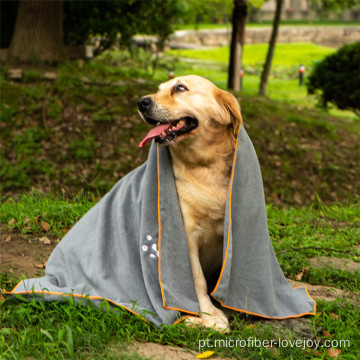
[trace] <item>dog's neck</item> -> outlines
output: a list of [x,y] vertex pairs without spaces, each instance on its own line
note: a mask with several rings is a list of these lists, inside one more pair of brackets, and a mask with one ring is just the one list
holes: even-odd
[[217,130],[219,131],[212,131],[211,136],[207,135],[206,140],[200,137],[196,139],[190,137],[174,143],[169,146],[171,155],[175,162],[183,164],[188,171],[201,167],[210,169],[214,166],[219,166],[229,171],[230,172],[234,155],[235,143],[235,138],[230,134],[228,130],[224,131]]

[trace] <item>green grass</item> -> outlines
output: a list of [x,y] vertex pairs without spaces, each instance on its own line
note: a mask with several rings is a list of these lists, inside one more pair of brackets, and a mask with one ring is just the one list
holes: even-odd
[[[0,175],[2,179],[0,189],[5,194],[13,194],[35,188],[53,191],[66,188],[75,193],[82,189],[103,194],[108,191],[116,181],[146,160],[147,151],[138,149],[137,144],[149,128],[137,114],[137,101],[141,96],[154,92],[159,83],[168,80],[168,67],[175,67],[175,75],[198,74],[207,77],[222,88],[226,88],[227,78],[227,63],[200,60],[196,63],[175,60],[167,55],[158,59],[142,50],[133,53],[118,51],[106,53],[90,62],[83,63],[67,62],[57,69],[58,78],[53,82],[38,81],[35,75],[30,77],[31,82],[12,82],[5,76],[5,70],[1,68],[1,139],[0,156],[1,160]],[[303,204],[309,204],[317,192],[326,203],[331,196],[334,201],[345,201],[352,196],[351,187],[355,187],[356,170],[352,162],[357,161],[355,143],[351,135],[359,132],[359,125],[349,113],[338,110],[336,114],[343,117],[335,119],[327,112],[313,110],[317,99],[306,95],[306,88],[298,86],[295,69],[285,65],[285,76],[279,73],[283,65],[276,66],[269,79],[267,97],[256,96],[259,83],[258,70],[255,65],[244,76],[244,91],[236,94],[241,104],[244,122],[252,127],[249,132],[259,157],[260,164],[265,165],[273,162],[269,157],[275,154],[266,148],[270,145],[276,150],[280,165],[274,174],[274,165],[263,167],[263,171],[267,193],[281,195],[281,200],[286,199],[286,203],[294,203],[292,198],[296,190],[290,182],[294,178],[299,179],[298,172],[302,163],[301,175],[305,172],[317,177],[310,195],[309,186],[305,184]],[[316,46],[305,44],[297,49],[293,46],[286,46],[284,52],[295,53],[322,52]],[[298,146],[299,140],[306,140],[308,149],[315,149],[316,160],[311,159],[311,150],[305,151]],[[247,51],[257,53],[265,51],[265,47],[249,46]],[[333,145],[333,140],[343,144],[340,157]],[[224,49],[213,49],[223,56]],[[274,124],[281,135],[274,135]],[[302,162],[298,162],[298,156],[306,155]],[[86,78],[91,85],[83,82],[82,78]],[[325,169],[328,163],[334,169]],[[291,147],[291,154],[286,147]]]
[[[159,343],[183,348],[195,354],[206,350],[215,350],[217,355],[229,358],[243,358],[260,359],[276,357],[271,351],[263,346],[228,347],[222,346],[231,340],[256,338],[260,340],[305,340],[294,333],[281,328],[275,328],[271,322],[263,323],[250,316],[242,316],[233,318],[231,334],[223,335],[208,329],[187,328],[183,324],[162,327],[158,329],[122,309],[110,310],[106,301],[101,305],[102,312],[90,305],[84,307],[72,301],[65,303],[24,302],[7,299],[0,303],[0,352],[3,359],[23,359],[27,358],[44,359],[118,359],[122,358],[141,359],[128,345],[134,341]],[[360,261],[359,254],[355,257],[354,245],[360,244],[360,203],[344,205],[325,206],[319,201],[308,209],[294,208],[282,209],[272,206],[267,207],[270,234],[281,266],[286,276],[293,277],[304,267],[308,265],[308,258],[321,255],[345,257],[356,261]],[[0,221],[6,224],[14,218],[14,227],[21,231],[30,224],[32,231],[38,231],[39,221],[47,221],[51,226],[51,231],[56,234],[61,234],[62,227],[70,227],[97,202],[82,195],[68,200],[62,195],[43,194],[38,192],[33,192],[21,196],[17,201],[10,199],[0,205]],[[319,302],[317,315],[310,319],[312,328],[317,330],[317,339],[322,345],[317,349],[319,358],[324,358],[328,349],[324,347],[326,338],[320,329],[330,331],[333,341],[349,340],[350,347],[333,346],[340,348],[344,359],[357,359],[360,354],[360,340],[358,324],[360,320],[360,313],[356,305],[348,301]],[[345,271],[325,269],[321,276],[310,268],[309,274],[313,274],[306,280],[313,284],[331,285],[351,291],[360,291],[360,273],[350,275]],[[278,347],[279,358],[299,359],[314,358],[313,349],[289,347]],[[19,280],[2,273],[0,277],[0,287],[10,289]],[[312,246],[324,248],[324,250],[302,248]],[[350,253],[349,254],[332,252],[329,248]],[[214,348],[214,343],[219,340],[223,341],[219,347]],[[200,340],[205,346],[199,349]],[[299,249],[293,252],[290,247]],[[332,314],[338,315],[337,321]]]
[[[293,278],[304,268],[309,266],[309,258],[323,255],[328,256],[347,258],[356,261],[360,261],[360,254],[353,248],[360,243],[360,202],[346,205],[336,204],[329,206],[324,206],[320,201],[308,208],[297,208],[293,207],[286,209],[275,207],[271,205],[267,206],[269,230],[278,259],[284,273],[288,278]],[[16,201],[10,198],[0,206],[0,222],[25,233],[29,231],[36,233],[40,231],[42,220],[50,224],[50,233],[59,236],[63,236],[62,229],[72,227],[96,202],[95,198],[90,199],[81,194],[68,201],[62,196],[42,193],[34,191],[23,195]],[[346,272],[329,270],[323,272],[314,269],[309,272],[307,280],[313,284],[327,284],[351,291],[360,291],[360,272],[351,275]]]
[[[231,334],[224,335],[209,329],[188,328],[182,324],[167,326],[156,328],[144,322],[137,317],[119,308],[116,312],[110,310],[105,302],[101,305],[102,311],[97,310],[89,303],[87,308],[75,303],[47,303],[31,301],[30,303],[17,303],[10,300],[6,300],[0,303],[0,317],[2,325],[0,332],[0,349],[3,359],[23,359],[28,358],[47,359],[124,359],[126,354],[129,359],[141,358],[128,348],[132,341],[151,342],[178,347],[188,350],[193,354],[207,350],[215,351],[218,356],[229,358],[269,359],[273,358],[302,359],[315,358],[313,349],[300,347],[278,347],[278,357],[264,346],[255,345],[231,347],[225,345],[242,339],[250,343],[255,338],[259,341],[287,341],[291,340],[310,341],[315,340],[310,338],[300,338],[293,332],[275,332],[271,324],[263,324],[248,316],[234,319]],[[360,354],[360,332],[357,325],[360,320],[360,313],[354,304],[344,301],[320,302],[318,306],[319,313],[310,320],[314,329],[324,329],[331,333],[334,347],[340,348],[344,359],[356,359]],[[317,359],[325,358],[329,344],[325,343],[327,337],[318,330],[316,340],[319,344]],[[341,346],[340,341],[348,341]],[[332,314],[336,314],[338,319],[333,318]]]
[[18,201],[14,201],[12,197],[8,199],[0,205],[0,222],[8,225],[10,229],[16,229],[23,233],[30,232],[35,233],[40,231],[41,227],[41,222],[47,222],[50,226],[49,234],[63,236],[62,229],[72,227],[79,218],[89,210],[95,203],[95,199],[94,195],[86,196],[80,193],[69,200],[63,195],[59,195],[45,194],[35,190],[32,192],[20,195]]
[[[310,43],[295,43],[291,44],[277,44],[276,46],[270,74],[267,87],[267,95],[270,99],[309,108],[313,108],[317,106],[318,100],[315,96],[307,94],[306,86],[299,86],[298,73],[300,63],[304,64],[306,68],[306,75],[310,73],[313,67],[316,62],[333,53],[335,49]],[[206,77],[220,87],[227,89],[228,72],[227,68],[229,59],[229,46],[215,48],[191,50],[170,50],[165,53],[166,56],[174,57],[179,60],[171,65],[175,70],[175,76],[181,76],[191,74],[195,74]],[[254,95],[258,93],[263,63],[265,62],[268,44],[250,44],[244,46],[243,62],[243,66],[245,74],[243,80],[243,93]],[[352,120],[359,119],[352,111],[342,111],[330,105],[328,113],[333,116],[344,117]],[[163,82],[167,75],[165,71],[160,69],[155,75],[155,79]]]
[[[356,203],[345,206],[339,205],[325,206],[320,202],[307,209],[290,208],[286,209],[275,208],[270,205],[267,207],[269,230],[273,243],[274,249],[285,276],[295,279],[295,275],[305,268],[310,266],[309,258],[320,256],[340,257],[360,262],[360,253],[354,250],[354,246],[360,244],[360,204]],[[344,271],[330,268],[322,269],[310,269],[303,280],[309,283],[314,284],[333,286],[351,291],[360,291],[360,270],[354,274]]]
[[[311,43],[299,43],[285,44],[279,43],[276,46],[272,64],[274,67],[283,66],[294,66],[298,67],[300,63],[304,63],[305,66],[314,62],[322,59],[326,56],[336,51],[332,48],[318,45]],[[169,51],[169,54],[180,57],[187,57],[196,59],[216,61],[228,64],[229,58],[229,47],[226,46],[212,49],[194,50],[173,50]],[[243,62],[244,66],[260,64],[264,63],[268,47],[268,44],[248,44],[244,46]]]
[[[357,26],[359,22],[353,21],[331,20],[315,20],[311,21],[301,20],[284,20],[279,24],[282,26],[346,26]],[[212,23],[199,23],[197,24],[178,24],[175,26],[176,30],[185,30],[218,29],[231,28],[231,23],[218,23],[220,24]],[[263,20],[265,21],[253,22],[248,22],[245,27],[272,27],[273,22],[269,20]]]

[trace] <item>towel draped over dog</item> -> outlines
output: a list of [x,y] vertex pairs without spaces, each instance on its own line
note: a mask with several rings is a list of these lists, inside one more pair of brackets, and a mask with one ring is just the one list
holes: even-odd
[[[147,162],[124,177],[87,213],[83,216],[54,249],[47,263],[45,277],[23,280],[10,293],[5,293],[11,296],[18,294],[26,298],[50,301],[62,301],[71,298],[77,301],[88,300],[98,306],[105,298],[110,305],[123,307],[158,326],[173,323],[186,314],[199,314],[199,304],[194,285],[186,237],[178,200],[170,155],[167,147],[158,146],[153,142],[150,149]],[[262,179],[256,153],[243,126],[238,136],[227,200],[224,227],[223,265],[215,287],[211,294],[223,306],[237,311],[275,319],[315,314],[316,305],[307,292],[306,287],[294,289],[287,282],[278,263],[269,237]]]

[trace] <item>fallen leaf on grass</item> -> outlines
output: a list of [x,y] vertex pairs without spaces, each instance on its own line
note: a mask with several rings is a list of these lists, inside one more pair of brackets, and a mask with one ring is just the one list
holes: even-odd
[[29,233],[33,233],[33,230],[29,227],[31,226],[26,225],[26,226],[22,228],[22,233],[26,233],[24,234]]
[[336,358],[340,355],[341,351],[340,349],[332,348],[331,348],[327,350],[328,356],[332,358]]
[[46,265],[43,263],[39,264],[34,264],[35,267],[39,269],[45,269]]
[[65,234],[71,229],[69,228],[62,228],[61,230],[63,234]]
[[311,349],[307,350],[314,355],[316,356],[320,356],[321,355],[320,351]]
[[295,274],[295,278],[297,281],[301,281],[306,274],[308,273],[309,269],[310,268],[303,268],[296,276]]
[[12,226],[13,225],[15,224],[15,220],[13,217],[8,223],[8,225]]
[[294,199],[296,203],[301,204],[302,202],[302,197],[300,193],[298,192],[296,192],[294,196]]
[[279,353],[277,348],[270,345],[266,346],[265,347],[275,356],[279,356]]
[[44,232],[48,232],[50,228],[50,227],[49,223],[48,223],[44,221],[42,221],[41,224],[41,230]]
[[5,239],[5,242],[9,242],[13,239],[11,239],[11,235],[9,236]]
[[338,315],[334,313],[331,313],[331,317],[335,319],[336,320],[338,320]]
[[324,329],[322,335],[326,337],[332,338],[333,336],[329,331],[325,330]]
[[213,351],[206,351],[202,353],[201,353],[196,356],[196,358],[201,359],[206,359],[212,356],[215,352]]
[[251,329],[256,327],[256,325],[254,324],[250,324],[246,326],[246,329]]
[[45,245],[49,245],[51,244],[51,240],[47,237],[42,237],[38,239],[40,240],[39,241],[43,242]]

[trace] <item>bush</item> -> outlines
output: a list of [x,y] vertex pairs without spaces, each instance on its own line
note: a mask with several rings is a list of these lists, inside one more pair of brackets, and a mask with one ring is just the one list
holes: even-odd
[[360,116],[360,79],[359,75],[360,63],[360,42],[356,42],[342,47],[335,53],[326,57],[324,60],[315,65],[314,69],[307,81],[308,94],[319,94],[322,106],[327,107],[328,102],[334,103],[339,109],[350,109]]

